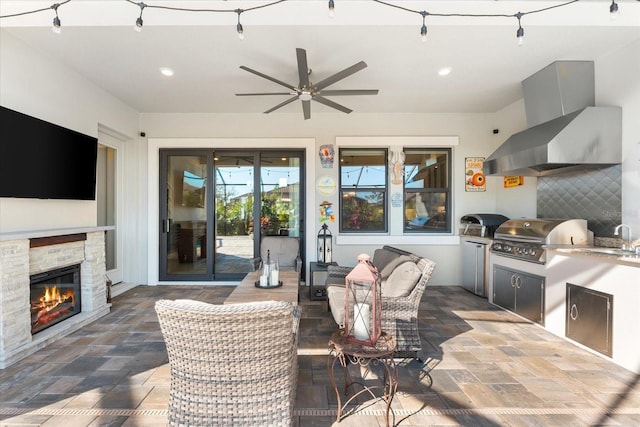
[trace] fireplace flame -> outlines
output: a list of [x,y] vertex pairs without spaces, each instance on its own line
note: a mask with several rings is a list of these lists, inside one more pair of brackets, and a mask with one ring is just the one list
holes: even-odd
[[39,299],[40,304],[38,308],[46,310],[47,312],[52,310],[60,304],[67,302],[73,302],[74,296],[72,289],[68,290],[65,294],[61,294],[58,289],[56,285],[55,285],[50,288],[49,286],[45,286],[45,290],[43,294]]

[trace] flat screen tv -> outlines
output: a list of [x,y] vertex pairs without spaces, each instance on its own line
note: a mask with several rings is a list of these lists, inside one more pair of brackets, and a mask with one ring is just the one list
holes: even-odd
[[0,107],[0,197],[84,200],[95,200],[96,181],[97,138],[93,137],[38,119],[4,107]]

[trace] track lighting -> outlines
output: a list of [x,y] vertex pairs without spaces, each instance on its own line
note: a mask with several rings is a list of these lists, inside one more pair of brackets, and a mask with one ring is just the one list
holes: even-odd
[[235,12],[236,12],[238,16],[237,27],[236,27],[239,39],[242,40],[244,40],[244,32],[243,27],[240,21],[240,16],[244,11],[241,9],[236,9]]
[[62,30],[61,27],[61,22],[59,18],[57,10],[60,5],[60,4],[56,3],[51,6],[51,7],[55,12],[56,16],[53,19],[53,24],[52,31],[57,34],[60,34]]
[[146,4],[142,2],[136,4],[140,7],[140,14],[136,21],[134,28],[135,31],[140,32],[142,31],[143,24],[143,20],[142,17],[143,11],[146,6]]
[[616,20],[619,13],[619,9],[618,4],[614,1],[616,0],[612,0],[612,2],[609,9],[610,13],[610,19],[612,20]]
[[524,42],[524,30],[521,25],[521,17],[524,15],[520,12],[519,12],[515,15],[518,20],[518,25],[517,34],[516,32],[518,46],[522,46]]
[[428,14],[428,12],[424,11],[420,12],[420,13],[422,16],[423,21],[422,23],[421,32],[422,42],[426,42],[427,40],[427,34],[428,30],[426,24],[426,17]]
[[335,16],[335,5],[334,0],[329,0],[328,5],[329,12],[329,16],[330,18],[334,18]]

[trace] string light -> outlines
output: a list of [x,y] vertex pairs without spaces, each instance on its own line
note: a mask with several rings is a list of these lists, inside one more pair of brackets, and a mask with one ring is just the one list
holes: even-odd
[[429,14],[427,13],[429,12],[423,11],[421,13],[423,19],[422,23],[421,32],[422,41],[425,42],[427,41],[427,32],[428,32],[426,24],[426,16]]
[[52,31],[57,34],[60,34],[62,30],[61,26],[61,22],[58,15],[58,11],[57,10],[60,5],[61,4],[57,3],[52,5],[50,8],[53,9],[56,15],[53,19],[53,24]]
[[612,2],[609,9],[610,15],[610,19],[612,20],[616,20],[619,13],[619,7],[615,0],[612,0]]
[[334,18],[335,16],[335,5],[334,0],[329,0],[328,5],[329,12],[329,16],[330,18]]
[[518,12],[516,16],[518,20],[518,27],[516,35],[517,36],[518,46],[522,46],[524,42],[524,30],[521,25],[520,21],[522,16],[522,13]]
[[[517,37],[519,46],[523,44],[524,31],[520,22],[522,17],[529,14],[537,13],[560,7],[567,6],[582,0],[570,0],[564,3],[559,4],[539,9],[511,14],[478,14],[456,13],[435,13],[424,11],[415,10],[380,0],[369,0],[382,5],[399,9],[404,11],[421,15],[423,20],[421,28],[421,36],[424,41],[427,35],[426,16],[447,17],[490,18],[502,17],[511,19],[516,18],[518,21]],[[258,6],[245,9],[198,9],[145,4],[141,2],[138,3],[133,0],[124,0],[139,7],[140,9],[140,15],[136,20],[135,31],[141,31],[143,24],[142,13],[145,8],[152,8],[176,11],[187,12],[230,13],[236,13],[238,16],[238,21],[236,26],[236,30],[240,39],[244,39],[244,29],[240,21],[240,14],[255,10],[273,6],[291,0],[278,0]],[[61,32],[61,21],[58,15],[58,7],[70,2],[72,0],[66,0],[59,3],[55,3],[49,7],[12,14],[4,15],[0,15],[0,19],[7,18],[36,13],[53,9],[56,15],[53,21],[53,31],[57,33]],[[619,12],[619,7],[615,0],[612,0],[609,10],[611,19],[615,20]],[[335,0],[328,0],[329,16],[334,17]]]
[[240,16],[244,11],[241,9],[236,9],[235,11],[237,14],[237,19],[238,17],[236,29],[240,40],[244,40],[244,30],[242,25],[240,21]]
[[136,21],[134,28],[135,31],[140,32],[142,31],[143,24],[143,20],[142,17],[143,11],[146,6],[146,4],[142,2],[141,2],[137,4],[140,8],[140,14]]

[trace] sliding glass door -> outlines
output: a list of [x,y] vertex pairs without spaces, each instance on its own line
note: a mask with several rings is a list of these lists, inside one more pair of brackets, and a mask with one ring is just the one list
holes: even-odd
[[303,171],[303,151],[267,151],[193,150],[162,150],[160,169],[160,280],[177,280],[198,281],[221,280],[238,280],[251,270],[253,259],[258,256],[260,239],[264,235],[285,235],[303,238],[303,199],[301,194]]

